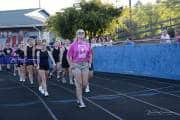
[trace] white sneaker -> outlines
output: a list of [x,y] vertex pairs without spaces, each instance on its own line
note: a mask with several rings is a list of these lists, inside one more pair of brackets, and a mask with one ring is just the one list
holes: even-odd
[[49,94],[46,90],[44,93],[44,96],[49,96]]
[[42,90],[42,86],[39,86],[39,90],[41,94],[44,94],[45,93],[43,89]]
[[42,90],[42,86],[39,86],[38,90],[41,91]]
[[[14,76],[16,76],[16,73],[13,73]],[[1,70],[0,69],[0,71],[1,71]]]
[[62,83],[66,83],[66,82],[65,78],[62,78]]
[[25,79],[21,80],[24,82],[25,82]]
[[58,75],[57,78],[58,79],[61,77]]
[[29,82],[31,83],[30,84],[32,85],[33,84],[33,80]]
[[74,84],[72,79],[70,79],[70,85],[73,85]]
[[52,75],[54,74],[50,73],[48,78],[52,78]]
[[54,75],[52,74],[54,73],[50,72],[50,76]]
[[89,93],[90,91],[89,87],[88,89],[87,87],[85,90],[86,93]]
[[83,103],[80,103],[79,108],[85,108],[87,106]]
[[42,92],[40,93],[44,95],[45,93],[45,91],[43,89],[39,92]]
[[90,92],[89,86],[88,84],[85,90],[86,93]]
[[80,104],[80,101],[78,100],[76,100],[77,104]]
[[70,80],[70,85],[74,85],[75,84],[71,81]]
[[20,80],[21,83],[23,81],[21,77]]

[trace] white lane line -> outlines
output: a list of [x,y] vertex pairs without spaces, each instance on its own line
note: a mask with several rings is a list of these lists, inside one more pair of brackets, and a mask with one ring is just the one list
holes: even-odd
[[[165,85],[165,84],[168,85],[176,87],[180,87],[180,85],[175,84],[171,83],[165,82],[154,80],[152,81],[148,80],[148,82],[154,83],[153,82],[157,83],[161,83]],[[135,76],[123,76],[123,78],[130,78],[131,79],[132,78],[137,79],[137,78],[141,80],[147,80],[144,78],[138,78],[138,75],[137,77]],[[102,73],[100,73],[106,75],[108,74]],[[149,77],[147,76],[141,76],[144,77]],[[157,79],[159,78],[154,78],[156,79]],[[152,79],[153,79],[153,78],[149,78]],[[160,77],[160,79],[161,79],[161,78]]]
[[[98,108],[104,111],[105,112],[118,120],[124,120],[122,118],[115,114],[105,108],[98,104],[97,104],[86,97],[83,97],[84,99]],[[65,90],[74,95],[74,92],[70,89],[64,87],[53,82],[51,83]]]
[[151,106],[155,108],[157,108],[161,110],[167,111],[174,114],[175,115],[180,116],[180,113],[175,112],[166,108],[161,107],[150,103],[136,98],[134,97],[129,96],[118,91],[116,91],[110,88],[105,87],[101,85],[93,84],[91,82],[91,85],[104,89],[105,89],[112,92],[118,94],[116,95],[120,95],[131,99],[137,101],[141,103],[143,103],[147,105]]
[[28,90],[38,97],[38,98],[44,106],[45,108],[49,113],[53,119],[54,120],[58,120],[58,118],[56,116],[48,106],[46,103],[38,94],[28,87],[23,85],[23,87],[27,88]]
[[[178,95],[173,94],[169,92],[159,91],[159,90],[155,88],[155,89],[150,88],[143,85],[135,84],[137,83],[132,83],[127,81],[127,82],[135,85],[139,87],[148,89],[149,90],[155,91],[159,93],[160,93],[172,96],[179,98],[180,98],[180,96]],[[112,80],[107,78],[96,77],[97,78],[101,79]],[[171,86],[167,86],[167,88],[172,87],[173,87],[172,84]],[[165,86],[164,88],[166,88]],[[136,77],[136,79],[137,79],[137,78]]]
[[35,92],[30,88],[24,85],[17,82],[18,81],[8,80],[13,82],[16,83],[17,83],[21,85],[25,88],[29,90],[31,92],[36,96],[38,97],[38,98],[44,106],[45,108],[51,116],[53,119],[54,120],[58,120],[58,119],[52,111],[48,106],[44,100]]

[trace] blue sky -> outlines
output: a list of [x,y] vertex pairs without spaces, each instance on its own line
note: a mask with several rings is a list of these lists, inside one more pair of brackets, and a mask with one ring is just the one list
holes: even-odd
[[[0,0],[0,11],[3,10],[9,10],[22,9],[33,8],[37,8],[39,5],[39,0]],[[78,0],[41,0],[41,8],[42,8],[46,10],[50,13],[52,14],[58,11],[60,11],[60,9],[72,6],[73,4],[74,3],[80,1]],[[117,0],[118,1],[118,5],[127,5],[129,0]],[[103,1],[112,3],[116,4],[116,0],[102,0]],[[144,3],[150,2],[154,2],[157,0],[140,0]],[[139,0],[132,0],[132,2],[133,4],[137,2]]]

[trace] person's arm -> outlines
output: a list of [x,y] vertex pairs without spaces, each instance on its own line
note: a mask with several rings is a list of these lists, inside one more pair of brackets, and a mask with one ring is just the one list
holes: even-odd
[[68,56],[67,55],[67,60],[71,68],[72,64],[72,57]]
[[34,66],[37,66],[37,53],[39,52],[36,52],[36,46],[34,46],[33,53],[33,60]]
[[3,51],[5,56],[6,54],[7,56],[7,49],[5,47]]
[[40,59],[40,51],[38,51],[36,57],[37,55],[37,69],[39,69]]
[[48,54],[50,58],[53,63],[54,67],[56,65],[55,62],[55,61],[50,51],[48,51]]
[[35,57],[35,47],[33,45],[32,54],[33,60]]
[[93,59],[93,55],[92,51],[93,53],[92,49],[92,47],[89,52],[89,58],[90,56],[89,63],[89,67],[91,67]]
[[73,61],[73,57],[72,57],[74,52],[73,49],[72,45],[71,45],[68,50],[67,53],[67,60],[71,68]]
[[58,50],[60,50],[59,58],[60,60],[60,64],[62,64],[62,59],[64,51],[65,50],[64,47],[62,47]]
[[25,58],[27,55],[27,46],[25,46],[24,51]]

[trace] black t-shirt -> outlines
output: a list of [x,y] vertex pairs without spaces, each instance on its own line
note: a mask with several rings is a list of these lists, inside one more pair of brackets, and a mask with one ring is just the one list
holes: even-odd
[[52,52],[53,57],[55,61],[55,62],[59,62],[60,60],[59,56],[60,54],[60,49],[59,48],[57,49],[54,48]]
[[6,55],[10,56],[13,50],[10,48],[5,48],[4,51],[5,55]]
[[26,50],[27,54],[27,57],[28,59],[32,59],[33,57],[33,47],[31,47],[27,46],[27,52]]
[[17,57],[24,58],[24,51],[20,49],[17,49],[16,51]]
[[49,51],[51,51],[51,47],[49,46],[48,46],[45,48]]

